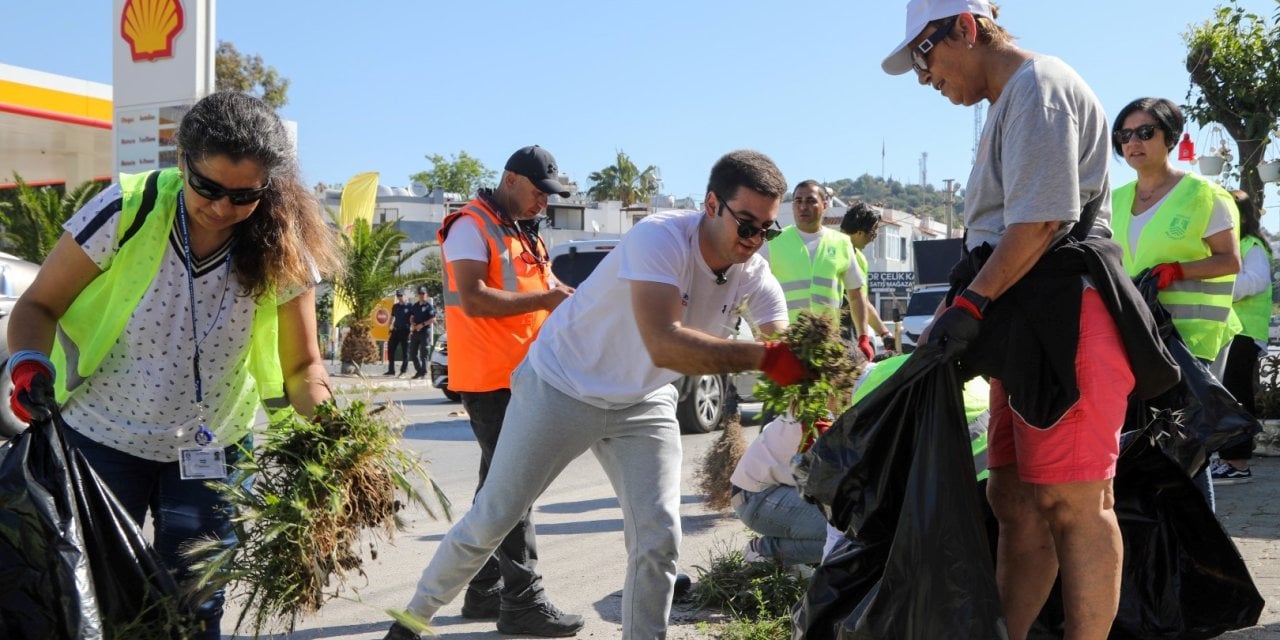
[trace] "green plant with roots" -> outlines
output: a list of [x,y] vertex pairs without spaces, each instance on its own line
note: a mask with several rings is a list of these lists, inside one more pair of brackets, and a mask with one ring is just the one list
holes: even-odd
[[818,436],[817,421],[826,419],[832,411],[847,405],[851,390],[856,379],[856,364],[839,336],[837,323],[831,316],[803,311],[778,339],[786,343],[797,357],[810,368],[813,375],[797,384],[782,387],[765,377],[760,378],[754,389],[754,396],[761,400],[765,409],[776,414],[791,413],[806,431],[800,443],[810,443]]
[[423,507],[433,518],[439,515],[413,482],[425,481],[441,514],[450,519],[449,501],[415,456],[401,448],[400,430],[385,406],[370,408],[361,400],[352,400],[341,407],[332,399],[318,406],[313,421],[296,416],[269,426],[256,449],[246,451],[235,469],[234,482],[218,486],[237,515],[232,518],[240,546],[228,550],[220,540],[203,541],[187,550],[196,563],[199,588],[209,591],[229,583],[228,599],[239,600],[243,608],[236,624],[237,631],[248,621],[256,637],[265,629],[282,625],[291,631],[299,618],[315,612],[327,601],[340,595],[349,577],[361,574],[366,540],[371,558],[377,559],[377,542],[390,540],[395,530],[404,528],[398,512],[407,501]]
[[800,577],[792,570],[773,561],[746,562],[741,551],[722,546],[719,553],[714,552],[707,567],[695,566],[698,577],[691,591],[691,596],[698,607],[720,609],[736,619],[759,620],[789,616],[791,607],[802,598],[808,586],[808,580]]

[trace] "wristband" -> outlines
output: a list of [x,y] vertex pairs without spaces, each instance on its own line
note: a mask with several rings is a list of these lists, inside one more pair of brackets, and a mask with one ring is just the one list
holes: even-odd
[[56,372],[53,364],[46,354],[36,350],[24,349],[15,352],[11,354],[7,362],[7,367],[10,373],[20,364],[27,361],[33,361],[45,367],[49,372],[51,376]]
[[959,297],[963,298],[973,304],[980,316],[985,316],[986,310],[990,303],[990,299],[967,288],[960,292]]

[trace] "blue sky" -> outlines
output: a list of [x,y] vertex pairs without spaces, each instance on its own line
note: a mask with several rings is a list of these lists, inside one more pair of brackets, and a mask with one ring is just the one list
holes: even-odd
[[[292,81],[284,116],[299,123],[301,164],[309,182],[341,182],[359,171],[380,171],[384,185],[408,185],[408,174],[430,167],[424,155],[465,150],[498,169],[512,150],[527,144],[543,144],[585,189],[587,174],[612,163],[616,149],[626,150],[637,163],[659,165],[668,194],[701,198],[710,164],[725,151],[751,146],[772,155],[790,181],[880,175],[890,177],[918,184],[920,153],[928,152],[928,182],[940,186],[943,178],[968,179],[974,132],[973,113],[916,84],[913,75],[889,77],[878,68],[882,57],[904,37],[904,0],[882,2],[799,0],[792,3],[652,0],[641,4],[574,0],[556,3],[372,1],[220,0],[217,4],[217,35],[245,52],[257,53]],[[1006,0],[999,21],[1028,49],[1061,57],[1081,72],[1111,115],[1136,96],[1153,95],[1184,101],[1189,87],[1182,36],[1189,24],[1209,18],[1215,3],[1198,0],[1075,1]],[[111,83],[111,3],[107,0],[48,0],[5,3],[6,35],[0,42],[0,62],[105,83]],[[1243,0],[1246,7],[1270,19],[1280,4],[1275,0]],[[1135,174],[1120,160],[1114,160],[1113,186],[1132,180]],[[1267,226],[1274,231],[1280,199],[1270,186]],[[1192,127],[1192,137],[1203,146],[1209,136]]]

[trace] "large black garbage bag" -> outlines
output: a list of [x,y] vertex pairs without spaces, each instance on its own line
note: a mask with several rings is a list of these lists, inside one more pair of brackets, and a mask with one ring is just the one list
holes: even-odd
[[78,450],[68,446],[62,435],[61,417],[55,415],[54,421],[37,423],[0,447],[0,581],[0,638],[35,638],[54,640],[180,637],[177,586],[122,506],[100,481]]
[[[1109,637],[1113,640],[1193,640],[1213,638],[1231,630],[1255,626],[1265,605],[1238,550],[1182,468],[1151,444],[1149,434],[1127,433],[1115,477],[1116,513],[1125,547],[1119,609]],[[1056,588],[1029,637],[1035,640],[1062,638],[1062,606],[1060,593]]]
[[795,638],[930,640],[941,638],[1007,638],[976,486],[972,449],[961,400],[962,384],[954,365],[942,363],[940,350],[924,345],[896,373],[844,415],[815,443],[796,470],[802,493],[821,507],[830,523],[858,539],[859,544],[826,560],[816,573],[807,594],[792,613]]
[[1182,372],[1181,381],[1164,393],[1144,403],[1131,403],[1130,425],[1145,426],[1149,421],[1152,431],[1159,434],[1160,447],[1190,475],[1194,475],[1204,468],[1211,453],[1248,440],[1261,431],[1261,425],[1216,379],[1205,364],[1190,352],[1175,328],[1168,312],[1156,298],[1158,291],[1154,278],[1144,272],[1136,278],[1136,285],[1150,307],[1163,340]]

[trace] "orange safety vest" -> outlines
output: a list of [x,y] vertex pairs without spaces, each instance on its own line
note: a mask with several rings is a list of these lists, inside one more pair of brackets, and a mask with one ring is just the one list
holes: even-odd
[[471,317],[463,311],[452,264],[443,253],[444,242],[453,223],[465,215],[475,219],[488,246],[489,259],[484,284],[490,288],[518,292],[549,291],[550,265],[546,262],[547,250],[539,237],[531,236],[522,241],[522,234],[513,223],[501,217],[484,198],[476,198],[458,211],[446,217],[438,233],[444,263],[443,278],[443,293],[449,354],[449,388],[457,391],[480,392],[510,388],[510,375],[525,355],[549,313],[543,310],[502,317]]

